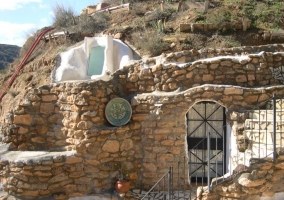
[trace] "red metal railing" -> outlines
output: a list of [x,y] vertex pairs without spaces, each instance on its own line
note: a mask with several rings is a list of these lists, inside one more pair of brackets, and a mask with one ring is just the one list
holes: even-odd
[[30,56],[40,41],[43,36],[48,32],[54,29],[55,28],[51,27],[43,31],[39,34],[34,42],[21,62],[13,74],[7,84],[3,90],[0,95],[0,103],[3,97],[4,97],[8,90],[11,86],[16,78],[16,77],[22,68],[24,67],[27,60]]

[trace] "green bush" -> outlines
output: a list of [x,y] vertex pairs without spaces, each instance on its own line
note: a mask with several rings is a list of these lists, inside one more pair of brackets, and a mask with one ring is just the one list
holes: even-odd
[[282,2],[273,1],[266,4],[265,9],[259,4],[257,5],[255,10],[253,11],[252,16],[254,20],[254,25],[262,29],[283,29],[284,23],[284,3]]

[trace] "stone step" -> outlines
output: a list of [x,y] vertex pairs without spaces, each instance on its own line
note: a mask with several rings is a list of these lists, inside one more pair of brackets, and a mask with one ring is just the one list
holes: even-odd
[[[195,198],[196,196],[196,189],[198,188],[192,185],[191,188],[193,189],[189,190],[173,191],[172,190],[172,194],[171,199],[181,200]],[[153,191],[145,198],[144,199],[146,200],[159,199],[163,200],[168,199],[168,191]],[[136,199],[141,199],[147,192],[140,189],[134,189],[130,191],[132,197]]]
[[[273,120],[267,120],[251,119],[246,119],[245,122],[245,130],[252,129],[262,130],[266,130],[270,131],[273,130]],[[283,120],[277,120],[276,123],[276,130],[284,130],[284,117]]]
[[[273,131],[259,130],[245,130],[244,132],[245,138],[249,139],[250,140],[250,144],[258,143],[266,145],[272,145],[273,143]],[[276,131],[276,145],[280,145],[282,141],[283,146],[284,144],[284,130],[282,131]]]
[[44,151],[6,151],[1,154],[0,162],[7,161],[12,163],[23,162],[33,162],[35,163],[42,160],[50,160],[58,157],[65,156],[67,156],[66,157],[75,155],[76,151],[58,151],[54,152]]
[[[250,119],[265,120],[273,120],[273,110],[254,110],[254,111],[249,113],[249,117]],[[284,120],[284,109],[282,110],[276,110],[276,120],[282,120],[280,119]]]

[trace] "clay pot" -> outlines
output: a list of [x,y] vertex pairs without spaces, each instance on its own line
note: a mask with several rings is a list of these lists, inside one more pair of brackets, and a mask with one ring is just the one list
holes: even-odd
[[118,180],[115,184],[116,191],[119,193],[125,193],[129,191],[130,187],[130,181],[120,181]]

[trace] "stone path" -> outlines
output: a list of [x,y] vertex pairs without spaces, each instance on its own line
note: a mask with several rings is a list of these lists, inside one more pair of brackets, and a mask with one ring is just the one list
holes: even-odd
[[[183,199],[189,200],[191,195],[191,199],[194,199],[196,196],[195,190],[187,190],[183,191],[175,191],[173,192],[173,196],[170,198],[173,200],[185,200]],[[168,199],[168,195],[167,191],[163,191],[157,192],[159,191],[153,191],[155,192],[151,192],[145,199],[146,200],[154,199],[161,200],[166,200]],[[132,197],[136,199],[140,199],[148,192],[138,189],[134,189],[130,191]]]

